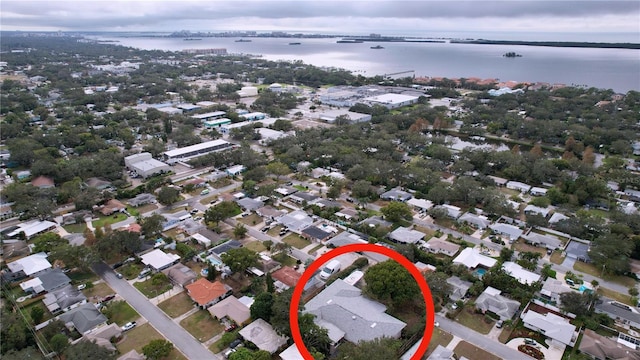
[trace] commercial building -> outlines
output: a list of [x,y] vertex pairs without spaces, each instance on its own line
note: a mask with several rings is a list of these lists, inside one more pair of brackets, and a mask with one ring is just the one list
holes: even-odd
[[200,114],[193,115],[190,117],[204,122],[223,118],[226,114],[226,112],[224,111],[214,111],[216,112],[211,112]]
[[349,122],[356,123],[361,122],[365,122],[370,121],[372,117],[370,114],[366,114],[337,109],[335,110],[329,110],[319,114],[318,116],[318,120],[325,121],[329,123],[334,123],[338,117],[343,117],[348,118]]
[[165,163],[157,160],[153,158],[151,154],[147,152],[136,154],[129,156],[125,157],[125,166],[136,174],[144,178],[146,178],[156,174],[170,171],[170,167]]
[[220,119],[207,120],[203,123],[206,129],[211,129],[220,128],[224,125],[226,125],[231,124],[231,120],[227,118],[218,118]]
[[382,95],[375,96],[364,98],[363,101],[371,105],[380,105],[385,107],[389,109],[393,109],[414,104],[418,102],[419,97],[413,96],[387,93]]
[[179,161],[184,161],[201,156],[214,152],[227,150],[233,148],[235,145],[224,140],[218,140],[220,139],[193,145],[164,152],[164,159],[169,165]]

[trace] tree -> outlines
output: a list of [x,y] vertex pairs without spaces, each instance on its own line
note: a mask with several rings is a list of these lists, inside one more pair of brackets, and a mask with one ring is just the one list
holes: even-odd
[[635,287],[630,287],[628,290],[629,295],[634,296],[632,297],[637,297],[639,293],[638,289]]
[[237,348],[235,352],[234,352],[229,356],[229,360],[271,360],[271,354],[264,350],[253,351],[245,347],[240,347],[242,348]]
[[514,250],[510,248],[504,247],[503,247],[500,252],[500,260],[504,262],[511,261],[512,258],[514,253]]
[[248,231],[248,229],[242,223],[238,222],[235,226],[233,230],[233,234],[236,239],[241,239],[245,237]]
[[263,292],[256,297],[253,303],[250,308],[250,312],[252,319],[256,319],[261,318],[269,323],[272,315],[272,307],[274,300],[274,294],[267,292]]
[[211,281],[215,281],[216,277],[217,277],[218,273],[215,267],[216,266],[214,266],[210,264],[207,269],[207,280]]
[[601,235],[593,241],[589,253],[589,257],[597,268],[602,270],[603,273],[622,274],[630,270],[630,257],[634,244],[629,238],[618,234],[610,234]]
[[93,342],[84,340],[86,341],[81,341],[68,348],[67,349],[64,354],[67,360],[81,360],[92,359],[111,360],[116,359],[116,355],[109,350]]
[[282,176],[283,176],[291,172],[288,166],[280,162],[275,161],[277,162],[272,162],[267,165],[266,168],[267,172],[273,175],[278,179]]
[[38,351],[35,347],[30,346],[19,350],[15,349],[10,349],[5,353],[3,355],[3,360],[16,360],[35,359],[39,359],[43,360],[45,359],[42,355],[40,351]]
[[275,291],[274,281],[271,275],[271,273],[267,273],[265,277],[265,280],[267,292],[272,293],[272,295]]
[[252,250],[242,247],[240,248],[232,249],[221,255],[223,262],[234,272],[243,273],[247,268],[257,266],[258,264],[258,254]]
[[49,340],[49,344],[54,352],[60,354],[69,346],[69,342],[68,337],[63,334],[59,333],[55,335]]
[[328,335],[328,330],[317,325],[314,321],[315,315],[308,313],[298,315],[300,316],[298,320],[300,331],[303,341],[311,353],[315,352],[319,352],[329,357],[332,342]]
[[177,189],[172,187],[164,186],[159,190],[158,195],[158,202],[159,202],[164,205],[168,205],[172,204],[176,202],[180,199],[180,191]]
[[30,312],[30,315],[34,325],[40,324],[41,320],[42,320],[44,315],[44,311],[42,307],[38,306],[33,306]]
[[441,299],[446,299],[449,295],[451,291],[451,285],[447,281],[449,275],[445,273],[441,272],[429,272],[425,274],[425,279],[431,291],[433,298],[438,297]]
[[399,306],[419,295],[419,289],[415,281],[409,272],[400,264],[391,260],[390,260],[371,266],[366,272],[364,277],[366,284],[365,292],[375,298],[383,302],[395,307]]
[[564,311],[568,313],[572,313],[578,316],[582,316],[587,314],[589,310],[590,304],[592,299],[586,292],[582,293],[571,291],[570,292],[560,293],[560,301],[561,303],[560,308]]
[[148,217],[143,218],[141,222],[141,229],[143,233],[147,239],[157,239],[162,231],[162,226],[165,220],[163,216],[159,214],[154,213],[154,214]]
[[371,341],[360,341],[357,345],[347,342],[340,346],[336,358],[339,360],[382,360],[395,359],[399,358],[398,352],[401,346],[400,340],[389,338],[378,338]]
[[49,255],[49,260],[60,260],[69,268],[79,268],[84,271],[89,270],[94,263],[99,260],[98,254],[91,248],[84,246],[75,246],[68,244],[64,244],[54,248]]
[[141,349],[146,358],[150,360],[158,360],[168,356],[173,348],[173,344],[166,340],[156,339],[151,341]]
[[204,217],[206,222],[212,222],[217,226],[218,222],[223,220],[238,213],[240,210],[237,204],[233,202],[228,201],[224,201],[206,210]]
[[412,220],[412,213],[410,207],[406,204],[402,202],[393,201],[388,205],[380,209],[380,210],[384,215],[386,219],[392,222],[398,222],[403,219],[406,220]]
[[58,246],[68,244],[68,240],[61,237],[57,234],[52,232],[48,232],[37,236],[32,240],[34,247],[33,252],[37,253],[40,252],[44,252],[49,253],[54,248]]

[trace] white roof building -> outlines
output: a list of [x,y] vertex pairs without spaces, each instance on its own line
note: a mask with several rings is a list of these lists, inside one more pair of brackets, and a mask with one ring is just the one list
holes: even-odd
[[522,193],[526,193],[530,191],[531,187],[530,185],[523,183],[515,181],[508,181],[506,185],[506,188],[520,191]]
[[541,276],[532,272],[528,271],[518,264],[514,262],[505,262],[502,267],[503,270],[522,284],[530,285],[535,282],[539,281]]
[[408,244],[413,244],[423,239],[427,235],[419,231],[404,227],[399,227],[388,235],[390,239],[396,242]]
[[280,217],[276,219],[279,223],[283,225],[288,229],[294,232],[299,233],[306,228],[313,224],[313,220],[305,211],[299,210],[287,214]]
[[413,104],[417,103],[419,98],[415,96],[388,93],[380,95],[364,98],[363,101],[372,105],[381,105],[387,107],[388,109],[392,109]]
[[35,220],[27,222],[16,225],[19,227],[6,235],[11,238],[17,236],[23,232],[26,238],[29,239],[37,235],[55,228],[57,224],[53,222],[49,221],[44,221]]
[[323,112],[318,115],[318,119],[330,123],[334,123],[339,116],[345,116],[349,118],[350,122],[355,122],[353,123],[370,121],[372,117],[370,114],[365,114],[348,111],[344,110],[336,109],[335,110],[331,110]]
[[174,264],[180,260],[180,256],[173,254],[168,254],[159,249],[154,250],[140,256],[142,263],[152,268],[157,271],[159,271],[170,266]]
[[546,218],[549,214],[551,210],[550,208],[543,208],[533,205],[527,205],[524,210],[524,213],[529,215],[534,214],[538,214]]
[[164,159],[170,164],[182,160],[186,160],[211,153],[211,152],[222,151],[234,147],[234,145],[224,140],[218,139],[193,145],[164,152]]
[[577,337],[576,331],[576,327],[570,323],[568,319],[557,315],[551,312],[541,314],[532,310],[528,310],[522,318],[524,326],[530,329],[541,332],[546,337],[568,346],[573,346]]
[[557,212],[553,212],[555,213],[550,217],[549,222],[550,224],[554,224],[558,222],[570,218],[565,215],[561,213]]
[[239,331],[239,334],[246,340],[251,342],[257,346],[259,350],[264,350],[272,354],[276,352],[280,347],[286,344],[286,338],[279,335],[273,329],[271,325],[262,319],[257,319]]
[[422,211],[427,211],[432,208],[434,204],[430,200],[414,198],[410,198],[406,203],[409,205],[421,210]]
[[477,267],[480,265],[487,268],[491,268],[496,264],[497,260],[481,254],[479,252],[476,248],[467,248],[463,249],[461,253],[455,258],[454,257],[453,263],[465,265],[467,268],[472,269]]
[[295,343],[294,343],[286,349],[279,354],[279,357],[283,360],[304,360],[304,358],[298,349]]
[[497,233],[502,235],[507,236],[512,240],[516,240],[524,233],[521,229],[515,226],[508,224],[501,223],[497,223],[489,226],[490,229]]
[[7,264],[7,266],[12,273],[24,272],[25,276],[31,276],[38,273],[51,268],[52,267],[51,263],[47,259],[47,254],[43,252],[40,252],[17,260]]

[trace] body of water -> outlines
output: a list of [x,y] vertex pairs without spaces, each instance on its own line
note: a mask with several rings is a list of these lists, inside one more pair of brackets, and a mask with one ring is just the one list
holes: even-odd
[[[205,38],[195,41],[185,41],[180,38],[128,37],[98,37],[105,40],[118,40],[120,45],[149,50],[153,49],[175,51],[191,48],[226,48],[229,53],[259,54],[270,60],[298,60],[318,66],[343,68],[365,76],[381,75],[413,70],[416,76],[459,78],[463,77],[494,78],[503,81],[544,82],[612,89],[618,92],[626,92],[630,90],[640,90],[640,50],[625,49],[569,48],[526,46],[460,44],[444,43],[412,43],[408,42],[382,43],[383,49],[370,49],[376,44],[371,42],[347,44],[335,43],[339,38],[312,39],[270,38],[251,38],[252,42],[235,42],[236,38]],[[523,56],[518,58],[504,58],[502,54],[513,51]],[[291,41],[300,42],[300,45],[289,45]]]

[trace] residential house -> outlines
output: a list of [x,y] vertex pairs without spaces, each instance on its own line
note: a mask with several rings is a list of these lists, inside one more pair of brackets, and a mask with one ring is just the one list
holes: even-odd
[[355,344],[361,341],[370,341],[381,337],[399,338],[402,330],[407,324],[385,313],[386,307],[382,304],[362,296],[361,290],[338,279],[305,304],[305,312],[315,315],[314,322],[320,326],[328,329],[329,336],[334,344],[344,339]]
[[200,308],[205,309],[229,296],[232,292],[232,288],[229,286],[219,281],[211,282],[204,278],[201,278],[196,281],[184,287],[193,301],[197,303]]
[[241,325],[250,319],[250,306],[248,306],[234,296],[230,296],[209,307],[210,314],[220,320],[224,318],[227,318],[235,322],[236,324]]
[[427,235],[419,231],[411,229],[407,227],[399,227],[392,232],[388,234],[389,239],[393,241],[398,243],[409,244],[414,244],[423,239]]
[[491,223],[491,222],[487,217],[474,214],[470,213],[465,213],[457,219],[457,222],[462,223],[466,223],[478,229],[484,229],[488,227]]
[[354,233],[346,231],[344,231],[327,241],[325,245],[328,247],[333,247],[335,248],[351,244],[365,244],[369,242],[365,239],[359,234]]
[[619,323],[639,329],[640,329],[640,312],[634,307],[603,297],[601,299],[597,300],[593,310],[597,313],[604,313]]
[[465,266],[470,269],[474,269],[480,266],[487,269],[492,267],[496,264],[497,260],[481,254],[476,248],[472,248],[468,247],[468,248],[463,249],[460,253],[453,261],[454,264],[461,264]]
[[516,190],[522,193],[526,193],[530,191],[531,187],[530,185],[515,181],[508,181],[505,186],[509,189]]
[[548,219],[549,224],[555,224],[563,220],[569,219],[570,218],[563,214],[558,212],[554,212],[550,218]]
[[530,194],[534,196],[542,196],[546,195],[547,191],[547,189],[539,187],[532,187],[530,190]]
[[529,285],[540,280],[540,275],[532,272],[525,269],[517,263],[508,261],[503,263],[502,268],[505,272],[522,284]]
[[271,325],[262,319],[257,319],[239,331],[239,333],[243,339],[252,343],[259,349],[269,352],[271,355],[279,349],[286,344],[286,338],[277,334]]
[[30,239],[40,234],[47,232],[56,228],[57,224],[53,222],[49,221],[32,220],[30,221],[24,222],[17,225],[16,228],[7,233],[7,237],[12,238],[18,237],[23,232],[25,239]]
[[300,234],[303,230],[313,224],[313,220],[306,212],[301,210],[298,210],[282,216],[277,219],[277,221],[289,230],[296,233]]
[[430,200],[411,198],[406,203],[411,206],[417,211],[421,212],[425,212],[431,209],[434,205]]
[[571,240],[567,245],[564,250],[567,257],[581,261],[586,262],[590,262],[589,254],[590,247],[588,242],[583,242],[575,240]]
[[280,359],[283,360],[304,360],[304,358],[298,349],[296,344],[294,343],[286,349],[282,351],[279,355]]
[[402,190],[399,188],[395,188],[381,194],[380,198],[384,200],[393,201],[407,202],[409,200],[413,197],[413,195],[407,192]]
[[67,312],[76,307],[86,303],[88,299],[74,286],[69,284],[65,286],[49,293],[45,294],[43,302],[47,309],[53,314],[60,312],[60,311]]
[[341,203],[332,200],[320,198],[312,203],[322,209],[330,209],[334,208],[339,209],[342,205]]
[[324,176],[328,176],[330,172],[331,171],[321,168],[315,168],[311,170],[311,176],[316,179],[318,179]]
[[352,208],[343,208],[334,214],[338,217],[339,217],[343,218],[348,221],[352,220],[353,219],[357,219],[359,215],[358,211]]
[[99,212],[106,216],[112,215],[113,213],[118,212],[122,212],[126,209],[126,205],[125,205],[121,202],[115,199],[109,199],[103,206],[98,208]]
[[140,256],[142,263],[153,270],[157,272],[167,268],[176,263],[180,260],[180,256],[173,254],[168,254],[159,249],[155,249]]
[[501,320],[511,320],[519,308],[521,304],[517,301],[510,299],[500,295],[501,291],[492,287],[487,287],[480,296],[476,299],[476,307],[483,312],[489,311],[499,316]]
[[311,241],[319,242],[323,242],[329,239],[332,235],[332,233],[323,230],[315,226],[310,226],[301,231],[301,236]]
[[278,210],[269,205],[262,207],[258,209],[256,209],[256,213],[264,219],[267,220],[273,220],[283,215],[287,213],[281,210]]
[[511,242],[515,241],[524,233],[521,229],[516,226],[508,224],[501,223],[497,223],[489,226],[492,231],[502,236],[508,237]]
[[17,260],[7,264],[7,266],[11,272],[15,277],[36,276],[41,273],[52,267],[51,263],[47,259],[47,254],[43,252],[40,252]]
[[289,196],[295,193],[299,190],[295,188],[290,186],[282,186],[275,189],[274,188],[274,192],[283,197]]
[[93,177],[92,178],[88,178],[85,182],[86,187],[94,188],[101,191],[104,190],[108,189],[113,187],[111,182],[101,179]]
[[451,257],[455,255],[459,251],[460,247],[459,245],[446,241],[434,238],[426,242],[425,249],[433,253],[438,254],[444,254]]
[[177,285],[183,288],[187,285],[192,283],[197,279],[197,274],[192,270],[188,267],[180,263],[178,263],[161,271],[164,273],[174,285]]
[[218,256],[229,251],[229,250],[237,248],[242,247],[242,245],[239,241],[235,240],[229,240],[210,249],[209,248],[209,252],[218,255]]
[[456,219],[462,215],[462,212],[460,208],[456,206],[445,204],[441,205],[438,205],[433,208],[435,209],[444,210],[446,215],[450,218],[452,219]]
[[363,224],[367,225],[371,227],[375,227],[388,228],[390,227],[394,224],[390,222],[383,219],[379,216],[372,216],[368,218],[363,220],[358,224]]
[[435,272],[437,270],[436,267],[430,264],[426,264],[419,261],[417,262],[414,263],[414,264],[419,271],[424,274],[431,272]]
[[320,197],[307,192],[303,192],[299,191],[290,195],[289,194],[289,199],[294,202],[298,204],[311,204],[315,202]]
[[543,208],[533,205],[527,205],[524,210],[525,215],[540,215],[544,217],[545,218],[547,218],[550,213],[551,209],[547,207],[548,208]]
[[219,234],[205,228],[201,228],[196,232],[189,235],[199,243],[207,247],[207,248],[213,244],[217,243],[221,241],[225,238],[223,235]]
[[505,187],[508,182],[509,182],[508,179],[506,179],[494,176],[488,176],[488,178],[492,179],[497,187]]
[[457,301],[462,299],[467,293],[470,288],[473,284],[471,282],[463,280],[456,276],[452,276],[446,279],[447,283],[451,286],[451,291],[448,297],[453,301]]
[[[111,339],[118,339],[122,334],[122,328],[115,323],[110,324],[105,326],[102,326],[89,333],[84,335],[83,338],[87,341],[93,342],[113,352],[117,351],[116,347],[111,343]],[[119,356],[118,360],[127,360],[120,357]]]
[[625,344],[625,342],[617,341],[612,338],[603,336],[589,329],[585,329],[579,347],[580,353],[587,355],[592,359],[601,360],[640,360],[640,350],[637,349],[635,344],[631,347]]
[[537,312],[534,310],[542,307],[535,306],[537,307],[528,307],[528,311],[525,312],[520,316],[525,327],[532,330],[539,332],[549,339],[551,339],[551,345],[558,343],[568,346],[574,346],[578,336],[575,325],[572,325],[568,319],[562,316],[560,316],[551,311]]
[[59,319],[64,322],[69,330],[74,328],[81,334],[85,334],[90,332],[98,326],[106,324],[108,319],[98,310],[94,304],[90,303],[85,303],[59,316]]
[[147,193],[137,194],[134,198],[128,200],[128,204],[134,207],[138,207],[143,205],[156,203],[157,201],[155,196],[151,194]]
[[243,198],[235,201],[240,206],[242,210],[248,212],[252,212],[264,206],[264,202],[255,199],[249,198]]
[[38,176],[38,177],[32,180],[31,183],[32,186],[43,189],[54,188],[55,186],[54,180],[52,178],[44,176]]
[[540,297],[546,301],[553,303],[557,305],[560,304],[560,295],[563,293],[572,291],[573,290],[562,281],[554,279],[549,277],[545,281],[540,292]]
[[631,201],[640,202],[640,191],[632,189],[625,189],[624,193]]
[[449,349],[446,348],[441,345],[437,345],[437,346],[431,354],[427,359],[428,360],[449,360],[456,359],[453,350]]
[[39,273],[37,278],[41,283],[42,288],[45,292],[49,292],[63,287],[71,283],[71,279],[60,269],[56,268],[54,269],[48,269],[41,273]]
[[270,274],[274,280],[274,284],[275,288],[280,292],[296,286],[302,275],[293,268],[288,266],[284,266]]
[[526,243],[536,246],[541,246],[551,250],[559,249],[562,245],[562,241],[556,237],[552,235],[547,235],[539,234],[534,232],[530,232],[527,234],[522,236]]

